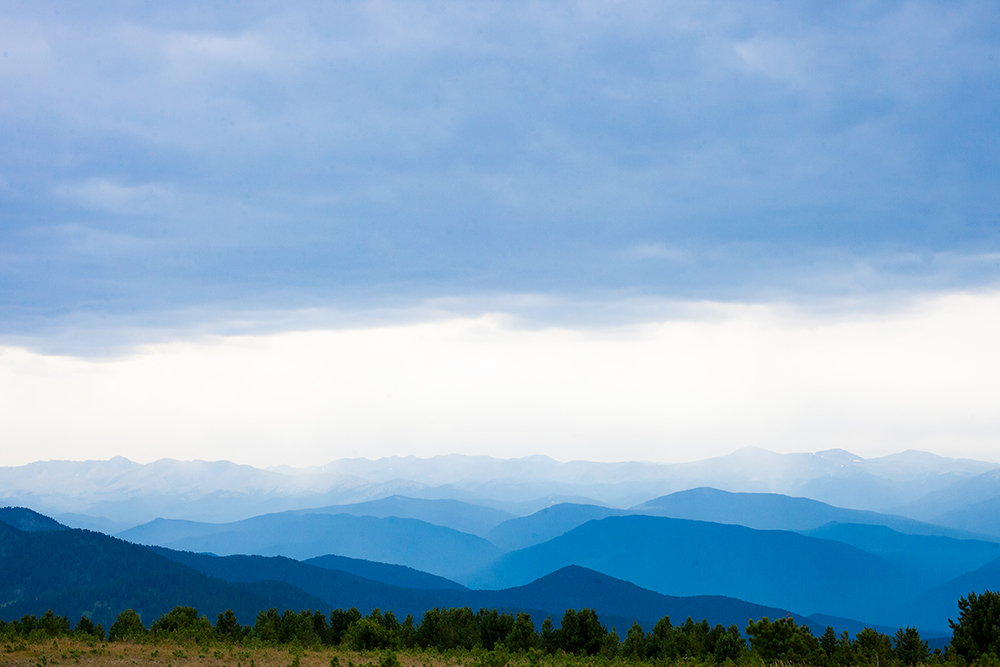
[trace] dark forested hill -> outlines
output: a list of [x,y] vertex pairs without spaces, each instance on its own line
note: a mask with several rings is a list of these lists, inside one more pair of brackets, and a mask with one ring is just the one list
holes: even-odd
[[400,615],[412,613],[418,616],[427,609],[442,605],[446,598],[440,596],[443,589],[429,590],[405,588],[363,578],[346,572],[328,569],[304,563],[285,557],[234,555],[224,557],[176,551],[157,547],[149,547],[159,554],[211,576],[235,583],[244,583],[271,580],[286,582],[323,600],[323,609],[356,607],[365,614],[375,608],[391,610]]
[[[705,595],[684,597],[664,595],[640,587],[628,582],[580,566],[567,566],[525,585],[498,591],[473,591],[464,595],[473,603],[468,605],[504,608],[531,608],[548,610],[554,618],[566,608],[595,608],[601,614],[637,620],[649,631],[656,620],[669,615],[674,623],[682,622],[688,617],[699,620],[705,618],[712,624],[721,623],[726,626],[736,623],[742,630],[748,619],[767,617],[775,619],[791,615],[799,623],[809,625],[815,632],[822,633],[825,626],[782,609],[754,604],[730,597]],[[627,628],[619,628],[623,636]]]
[[133,607],[147,624],[179,603],[191,605],[210,615],[232,608],[243,622],[251,622],[259,610],[269,608],[309,608],[322,603],[318,598],[289,587],[274,590],[281,595],[262,595],[211,577],[169,560],[147,549],[98,533],[75,529],[27,532],[0,522],[0,618],[11,619],[27,613],[39,614],[50,608],[60,614],[75,618],[86,614],[107,628],[119,612]]
[[66,526],[51,518],[27,508],[19,507],[2,507],[0,511],[0,522],[26,532],[66,530]]

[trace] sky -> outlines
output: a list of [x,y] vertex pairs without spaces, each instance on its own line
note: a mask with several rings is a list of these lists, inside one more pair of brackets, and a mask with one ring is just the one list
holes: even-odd
[[870,457],[913,448],[985,460],[1000,458],[1000,359],[995,340],[1000,318],[1000,10],[991,2],[781,3],[689,2],[186,2],[51,3],[34,1],[0,5],[0,466],[53,458],[220,458],[261,465],[315,465],[343,456],[460,453],[607,460],[694,460],[753,445],[777,451],[814,451],[836,446]]

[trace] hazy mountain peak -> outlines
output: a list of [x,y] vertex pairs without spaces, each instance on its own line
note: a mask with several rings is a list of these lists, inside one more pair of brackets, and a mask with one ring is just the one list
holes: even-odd
[[928,468],[933,468],[940,473],[963,472],[972,471],[978,473],[986,472],[992,470],[1000,470],[1000,465],[994,463],[946,457],[927,452],[912,449],[870,460],[870,469],[876,470],[885,475],[896,475],[901,476],[925,474]]
[[[509,459],[454,454],[431,457],[344,458],[319,467],[262,469],[226,461],[182,461],[167,458],[143,465],[119,456],[107,461],[51,461],[0,469],[0,503],[28,506],[48,514],[71,514],[98,519],[136,526],[157,517],[226,522],[266,513],[358,503],[398,495],[412,498],[451,499],[504,510],[522,516],[547,505],[554,499],[626,508],[685,489],[709,487],[730,492],[773,493],[809,498],[842,507],[883,511],[908,505],[933,492],[946,489],[998,468],[996,464],[943,457],[912,451],[866,460],[840,448],[811,453],[780,454],[757,447],[744,447],[726,456],[685,463],[558,461],[543,455]],[[933,514],[908,515],[926,519],[963,503],[961,489],[954,489],[955,502]],[[985,487],[980,498],[987,499],[991,492]]]
[[846,450],[840,449],[831,449],[822,451],[816,452],[816,456],[840,463],[859,463],[865,460],[865,459]]

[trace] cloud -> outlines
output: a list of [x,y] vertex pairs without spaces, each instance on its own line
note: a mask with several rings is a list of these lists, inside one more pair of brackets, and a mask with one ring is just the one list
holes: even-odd
[[641,244],[634,247],[631,251],[637,259],[658,259],[679,262],[692,260],[690,253],[681,248],[654,243],[652,244]]
[[799,50],[792,45],[783,42],[755,39],[739,43],[734,46],[736,53],[745,66],[751,71],[756,72],[768,77],[793,83],[802,83],[805,79],[797,62],[800,57]]
[[160,184],[123,185],[110,179],[94,178],[81,183],[63,184],[56,189],[57,194],[72,200],[86,208],[113,213],[129,213],[146,214],[158,211],[172,204],[172,196],[168,188]]
[[[997,283],[996,263],[956,259],[989,256],[1000,239],[995,200],[995,112],[998,10],[984,2],[909,3],[872,8],[583,1],[566,5],[391,2],[379,1],[326,4],[245,2],[237,9],[184,2],[158,7],[114,3],[83,9],[28,5],[0,9],[3,134],[0,138],[1,335],[52,329],[54,318],[165,320],[180,330],[203,327],[205,314],[270,310],[419,308],[430,299],[483,300],[500,295],[545,295],[551,303],[628,299],[766,301],[866,298],[892,292],[980,289]],[[152,240],[131,254],[120,244],[103,265],[91,254],[67,255],[57,230],[83,228],[113,237]],[[884,257],[934,257],[903,266]]]
[[173,33],[165,36],[163,48],[166,54],[174,63],[174,67],[184,70],[200,69],[212,63],[219,63],[225,66],[238,66],[242,68],[252,68],[273,63],[280,57],[280,53],[271,48],[259,35],[245,34],[232,37],[208,33]]
[[866,457],[912,448],[995,461],[1000,357],[993,335],[1000,323],[1000,294],[993,292],[923,299],[887,313],[810,314],[792,307],[703,304],[681,317],[622,327],[520,329],[501,316],[227,337],[148,345],[125,355],[97,360],[43,355],[11,347],[0,349],[0,439],[18,446],[5,449],[4,466],[41,458],[106,458],[126,451],[132,459],[221,458],[256,464],[316,464],[361,451],[367,456],[464,452],[512,456],[545,453],[558,459],[689,461],[753,444],[778,451],[808,451],[841,447]]

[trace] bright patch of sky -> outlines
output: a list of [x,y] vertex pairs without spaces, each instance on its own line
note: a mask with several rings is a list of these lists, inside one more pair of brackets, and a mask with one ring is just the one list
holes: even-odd
[[[841,446],[861,454],[923,447],[945,454],[982,452],[1000,433],[981,401],[994,399],[995,353],[976,327],[995,326],[1000,249],[1000,10],[992,2],[780,3],[666,2],[180,2],[5,2],[0,11],[0,387],[1,464],[32,458],[198,456],[273,463],[320,463],[339,454],[473,452],[670,460],[752,444],[799,451]],[[267,458],[278,446],[287,460]]]
[[554,327],[530,330],[510,326],[501,315],[365,328],[303,331],[257,336],[230,336],[144,346],[126,356],[90,360],[44,355],[10,347],[0,351],[0,417],[5,441],[21,445],[4,452],[7,465],[45,458],[108,458],[124,451],[143,463],[161,458],[231,460],[258,465],[319,465],[340,457],[408,454],[485,453],[504,458],[545,453],[561,459],[678,461],[706,458],[751,445],[784,452],[845,448],[866,458],[912,448],[996,462],[1000,419],[1000,346],[1000,293],[949,296],[915,303],[887,315],[818,318],[775,307],[708,303],[691,305],[686,319],[585,331]]

